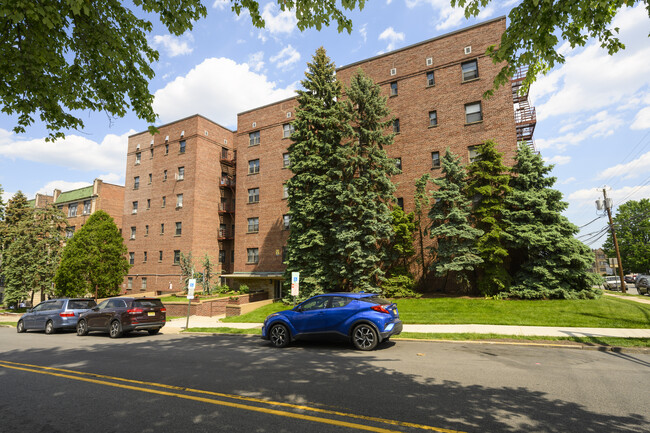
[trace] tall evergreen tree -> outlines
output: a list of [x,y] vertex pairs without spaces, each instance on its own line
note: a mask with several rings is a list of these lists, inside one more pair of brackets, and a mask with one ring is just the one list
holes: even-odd
[[297,91],[298,106],[293,123],[294,131],[289,151],[293,176],[287,183],[289,214],[291,221],[291,228],[287,244],[288,248],[286,278],[289,282],[291,271],[301,272],[301,298],[335,289],[338,276],[332,265],[336,257],[334,249],[335,242],[331,235],[336,231],[332,209],[337,203],[337,186],[342,179],[341,144],[345,120],[340,100],[342,92],[341,84],[336,80],[334,63],[327,57],[325,49],[321,47],[316,52],[301,83],[304,89]]
[[415,255],[414,240],[414,234],[417,228],[414,222],[414,213],[406,213],[398,206],[394,206],[392,212],[392,219],[393,235],[389,243],[384,247],[386,251],[386,257],[384,263],[384,269],[387,276],[407,275],[411,275],[410,269],[413,257]]
[[467,186],[467,172],[460,162],[460,158],[455,156],[447,149],[442,160],[442,169],[443,177],[432,180],[437,189],[433,191],[432,196],[434,202],[428,215],[431,221],[430,236],[436,240],[436,246],[432,247],[435,258],[433,266],[437,276],[445,277],[445,290],[450,280],[463,291],[469,291],[475,269],[484,261],[479,256],[476,247],[477,239],[483,234],[482,230],[473,227],[470,222],[471,208],[471,201],[466,197],[465,193]]
[[476,227],[482,230],[483,234],[478,240],[477,245],[478,253],[483,261],[480,270],[478,280],[478,287],[480,292],[486,295],[494,295],[507,289],[509,285],[509,275],[506,269],[506,260],[509,254],[504,244],[505,224],[502,220],[505,196],[510,192],[509,182],[510,178],[509,170],[502,162],[502,153],[497,151],[495,142],[488,140],[477,147],[478,156],[468,167],[469,180],[468,185],[468,197],[474,201],[473,215],[476,223]]
[[418,249],[417,250],[418,258],[415,260],[419,267],[420,271],[416,277],[424,280],[431,265],[427,258],[426,250],[424,240],[427,235],[428,224],[426,212],[430,209],[430,197],[427,189],[428,183],[431,177],[427,172],[420,177],[415,183],[414,206],[414,223],[416,227]]
[[7,285],[9,276],[4,272],[5,264],[7,257],[7,252],[14,236],[16,235],[15,230],[21,221],[26,220],[31,220],[33,210],[29,205],[26,197],[20,190],[8,200],[7,206],[3,206],[2,213],[0,220],[0,273],[4,279],[5,286]]
[[40,291],[40,300],[43,301],[47,295],[53,294],[53,281],[60,259],[65,229],[67,223],[64,214],[51,204],[46,209],[36,209],[32,217],[19,220],[16,226],[10,229],[11,241],[7,249],[3,272],[6,278],[5,296],[8,303],[14,303],[29,297],[33,305],[35,293]]
[[102,210],[95,212],[67,243],[64,249],[61,262],[55,276],[56,290],[57,295],[74,297],[92,294],[97,298],[112,296],[119,294],[119,286],[128,272],[130,266],[126,256],[127,250],[122,237],[112,217]]
[[358,290],[378,292],[383,276],[381,263],[385,258],[385,249],[381,246],[389,241],[393,233],[390,203],[394,201],[395,187],[389,177],[399,172],[394,160],[386,155],[384,148],[392,144],[394,134],[385,132],[392,123],[386,103],[386,98],[381,95],[381,89],[360,69],[351,79],[350,87],[345,90],[347,98],[343,104],[347,121],[342,145],[333,159],[334,171],[330,186],[330,192],[334,193],[333,201],[329,203],[333,220],[330,236],[334,241],[333,246],[334,259],[331,265],[336,278],[336,289],[346,291]]
[[527,299],[544,298],[592,298],[599,295],[599,291],[591,287],[597,282],[589,270],[593,261],[593,254],[586,245],[574,238],[578,231],[577,227],[561,214],[568,206],[562,199],[562,193],[552,188],[557,178],[548,175],[553,167],[545,165],[540,155],[533,152],[530,147],[522,144],[517,150],[516,163],[512,170],[514,175],[510,182],[512,190],[505,199],[505,207],[503,211],[503,220],[507,224],[506,237],[511,259],[511,272],[513,279],[508,295]]

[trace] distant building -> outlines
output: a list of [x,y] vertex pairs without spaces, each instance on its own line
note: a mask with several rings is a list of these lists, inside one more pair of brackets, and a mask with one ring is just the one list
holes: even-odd
[[592,265],[591,272],[601,275],[607,275],[612,273],[608,261],[607,257],[602,249],[596,249],[591,251],[593,251],[595,255],[595,261]]

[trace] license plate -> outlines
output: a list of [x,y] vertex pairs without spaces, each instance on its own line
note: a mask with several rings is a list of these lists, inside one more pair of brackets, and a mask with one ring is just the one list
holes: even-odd
[[155,312],[148,312],[148,316],[155,316]]

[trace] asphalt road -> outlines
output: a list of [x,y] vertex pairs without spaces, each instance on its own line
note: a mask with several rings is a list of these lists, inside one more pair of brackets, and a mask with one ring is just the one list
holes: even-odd
[[370,353],[352,350],[350,345],[318,342],[297,343],[285,349],[275,349],[257,337],[214,335],[163,335],[133,334],[115,341],[102,334],[79,337],[72,333],[50,335],[34,332],[19,335],[11,328],[0,328],[0,432],[123,432],[342,432],[346,431],[467,432],[650,432],[650,355],[583,350],[463,343],[391,342]]

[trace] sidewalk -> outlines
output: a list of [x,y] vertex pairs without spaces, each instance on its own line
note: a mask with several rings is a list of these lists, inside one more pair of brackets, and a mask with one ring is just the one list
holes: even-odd
[[[431,333],[470,333],[524,336],[542,336],[565,337],[571,336],[580,337],[613,337],[636,338],[650,338],[650,329],[601,328],[553,327],[496,325],[478,325],[474,324],[452,325],[427,325],[405,324],[402,332]],[[213,328],[222,327],[244,329],[261,328],[262,323],[223,323],[219,321],[223,316],[208,317],[200,316],[190,316],[189,323],[189,328]],[[185,328],[186,318],[172,320],[163,328],[163,332],[172,333],[178,333]]]

